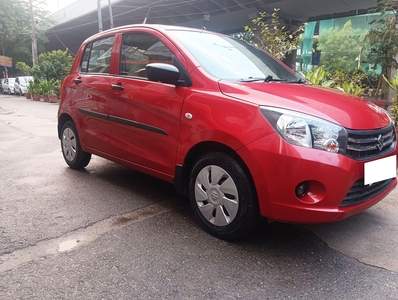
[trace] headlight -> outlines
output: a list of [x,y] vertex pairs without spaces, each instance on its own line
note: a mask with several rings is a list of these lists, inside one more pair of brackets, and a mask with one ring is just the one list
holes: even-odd
[[322,119],[293,111],[282,109],[262,106],[260,109],[262,113],[278,133],[288,142],[295,145],[304,147],[317,149],[335,153],[344,151],[346,145],[347,133],[343,127]]

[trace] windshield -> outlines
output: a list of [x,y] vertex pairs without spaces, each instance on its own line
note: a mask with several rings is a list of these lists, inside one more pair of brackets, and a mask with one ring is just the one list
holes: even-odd
[[182,31],[173,31],[175,36],[195,58],[199,62],[200,66],[213,76],[223,80],[234,81],[255,81],[259,80],[266,81],[280,81],[295,82],[300,79],[273,58],[257,48],[242,41],[225,36],[204,32]]
[[28,84],[29,81],[33,80],[33,77],[21,77],[20,79],[20,83],[22,84],[26,84],[24,85]]

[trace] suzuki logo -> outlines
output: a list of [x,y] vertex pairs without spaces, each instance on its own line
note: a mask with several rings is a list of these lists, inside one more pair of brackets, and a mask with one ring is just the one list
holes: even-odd
[[218,192],[217,194],[214,190],[211,194],[211,197],[213,201],[216,201],[218,198]]
[[384,143],[380,140],[382,139],[382,135],[380,134],[377,139],[378,144],[377,146],[380,151],[381,151],[384,146]]

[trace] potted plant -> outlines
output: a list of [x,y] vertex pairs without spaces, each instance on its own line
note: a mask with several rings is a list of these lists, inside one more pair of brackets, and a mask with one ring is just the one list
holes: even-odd
[[333,80],[328,79],[327,72],[324,68],[325,67],[321,66],[309,71],[303,71],[301,74],[304,78],[313,84],[325,87],[330,87],[334,84]]
[[51,103],[55,103],[58,101],[58,97],[60,88],[60,81],[55,79],[51,79],[50,81],[51,85],[49,97],[49,102]]
[[33,80],[29,80],[27,88],[27,93],[25,93],[26,99],[32,99],[33,89]]
[[350,94],[357,96],[361,96],[361,95],[363,92],[363,90],[360,85],[357,84],[353,82],[344,82],[342,86],[337,87],[338,90],[343,91]]
[[29,85],[32,95],[32,100],[39,101],[40,101],[41,97],[41,91],[40,80],[36,79],[35,79],[29,83]]
[[51,89],[51,82],[47,80],[40,80],[40,88],[44,103],[45,102],[49,102],[49,97]]

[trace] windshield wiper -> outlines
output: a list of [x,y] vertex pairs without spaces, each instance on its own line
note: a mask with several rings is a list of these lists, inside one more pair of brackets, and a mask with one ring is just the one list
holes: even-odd
[[263,78],[259,78],[249,77],[244,79],[242,78],[239,80],[242,82],[250,82],[261,81],[265,80]]
[[300,78],[296,80],[295,83],[305,84],[309,83],[307,81],[301,78]]
[[289,81],[286,83],[292,83],[305,84],[309,84],[309,82],[303,79],[300,78],[294,81]]
[[287,81],[287,79],[275,79],[270,75],[266,76],[268,77],[263,78],[259,78],[249,77],[245,79],[242,78],[240,81],[243,82],[253,82],[257,81],[268,82],[274,82]]
[[273,81],[271,82],[287,81],[287,79],[275,79],[270,75],[268,75],[264,80],[264,82],[269,82]]

